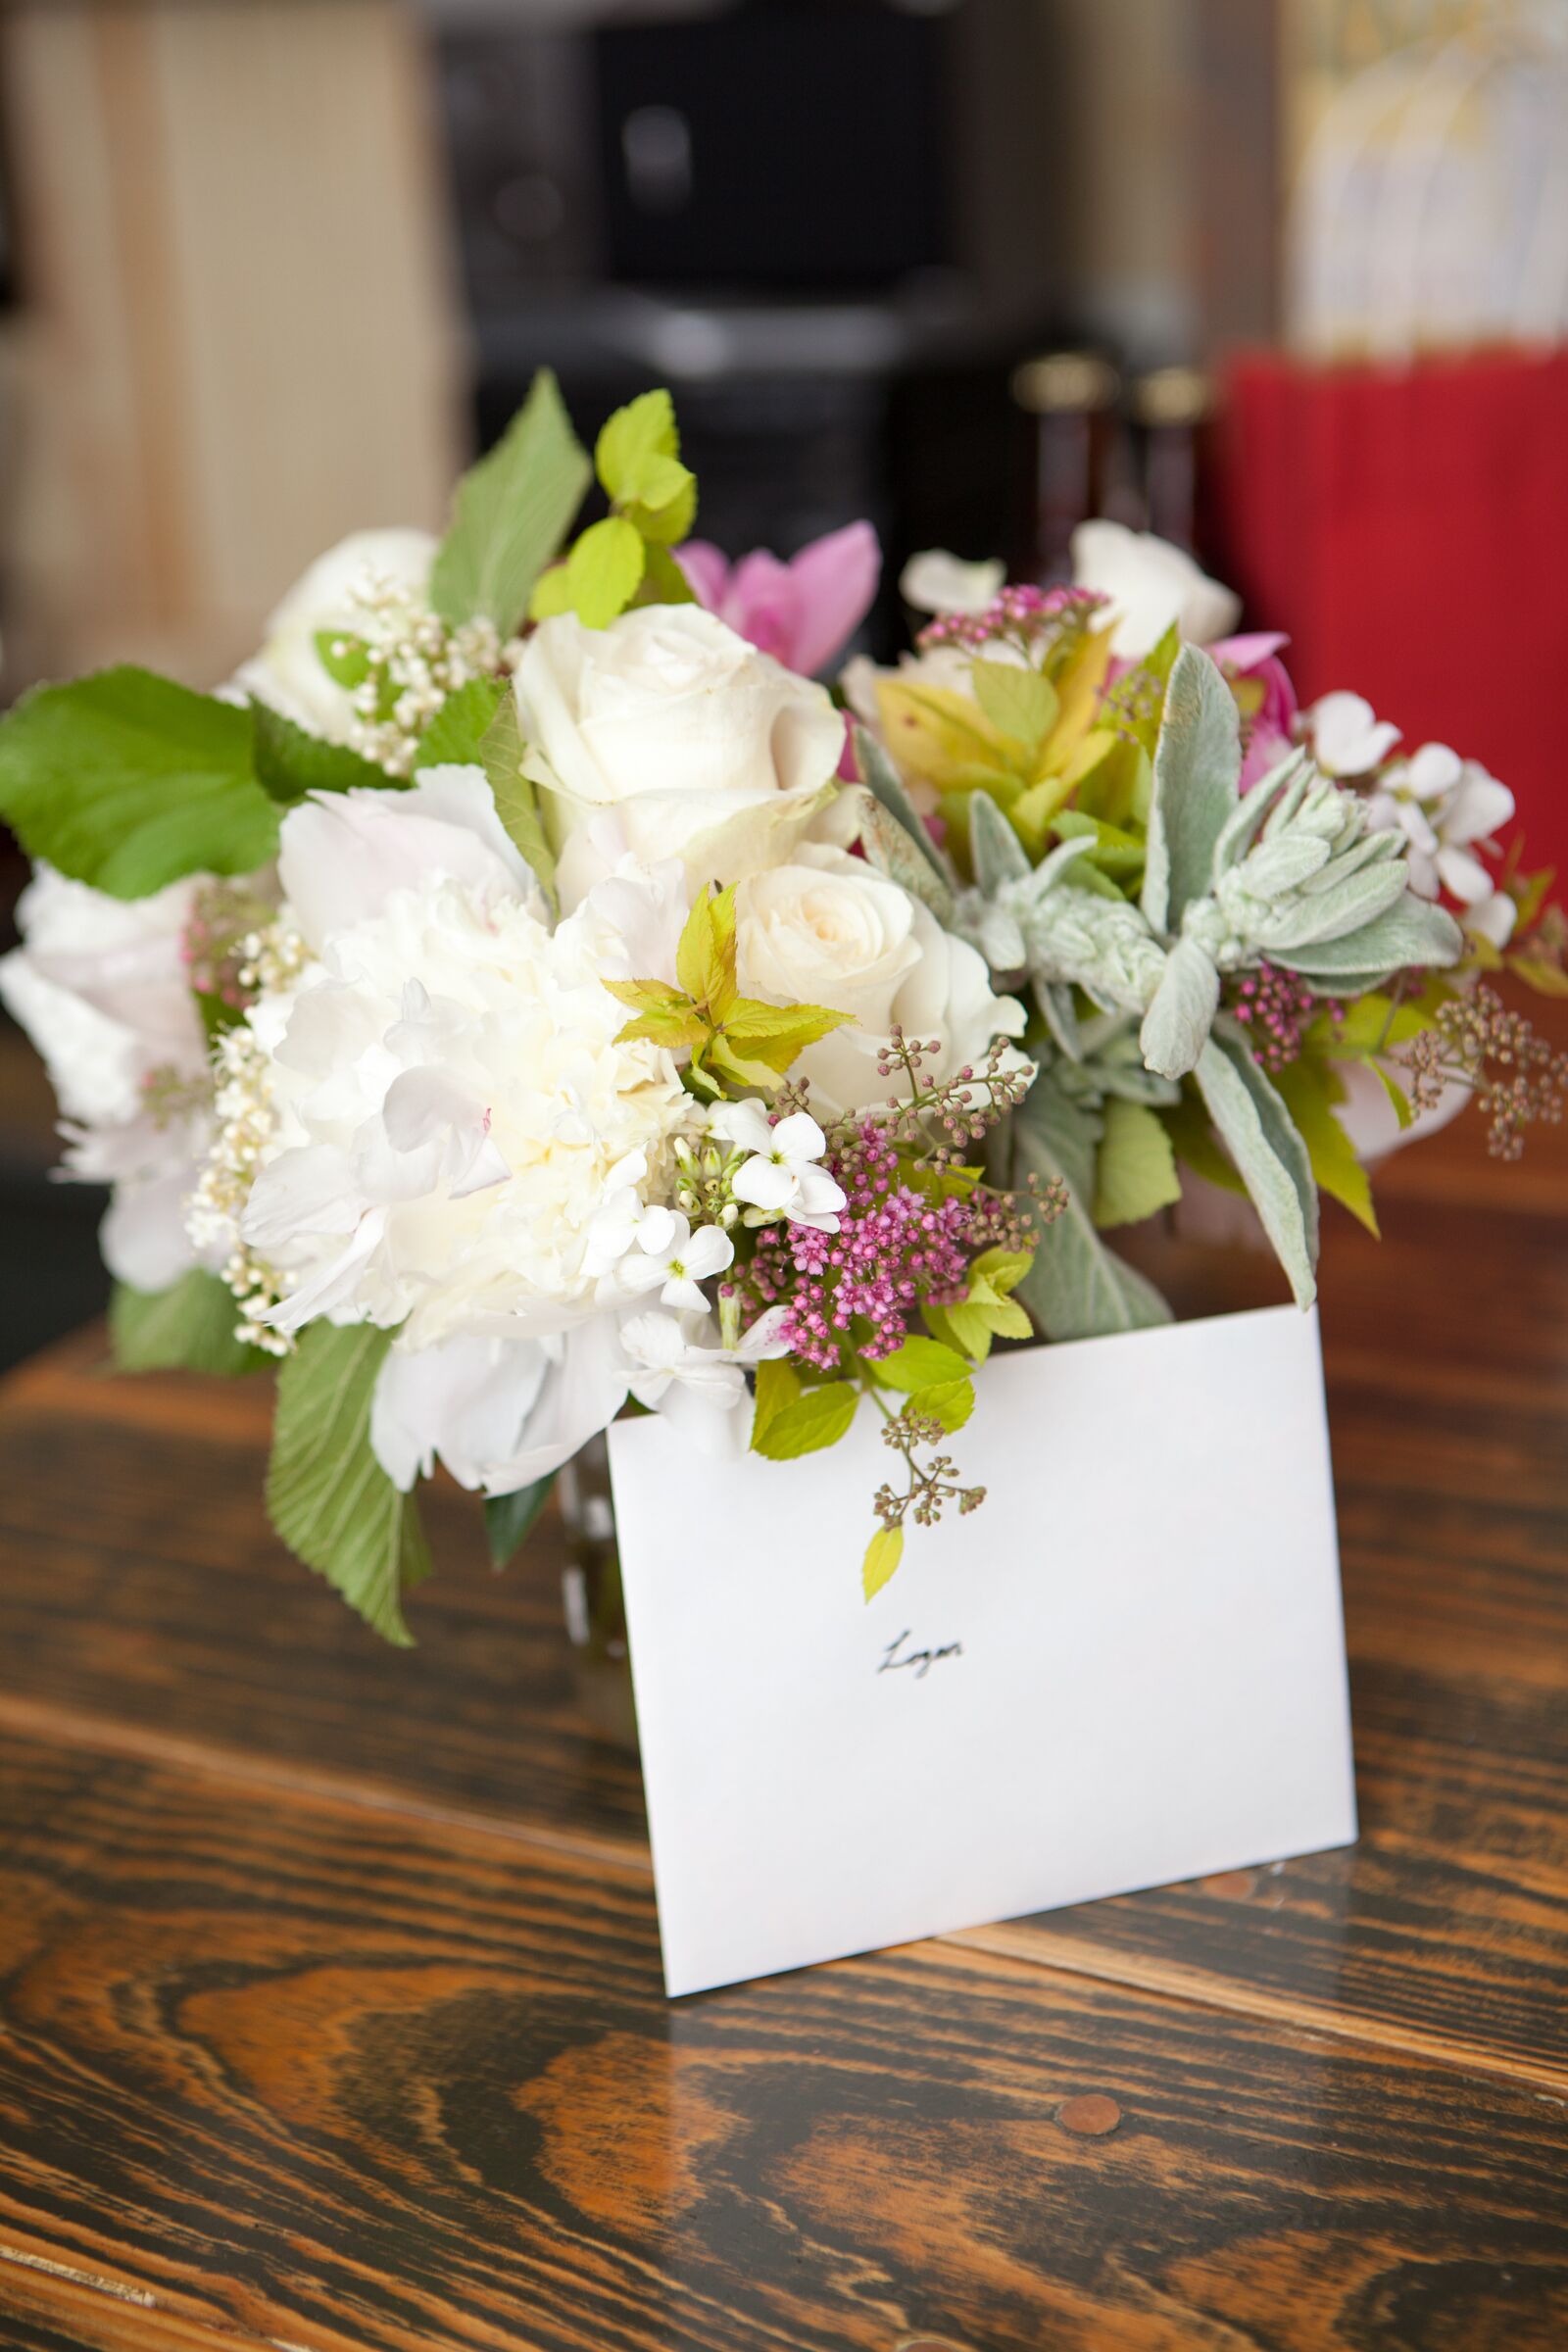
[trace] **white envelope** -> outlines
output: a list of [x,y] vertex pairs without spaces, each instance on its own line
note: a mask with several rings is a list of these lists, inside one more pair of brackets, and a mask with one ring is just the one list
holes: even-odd
[[859,1585],[873,1491],[898,1467],[868,1407],[837,1447],[791,1463],[699,1457],[655,1416],[616,1423],[610,1446],[667,1990],[674,1995],[986,1922],[1352,1842],[1356,1827],[1333,1496],[1316,1315],[1283,1307],[1006,1354],[979,1372],[975,1414],[951,1443],[964,1479],[989,1489],[982,1508],[908,1534],[898,1574],[868,1605]]

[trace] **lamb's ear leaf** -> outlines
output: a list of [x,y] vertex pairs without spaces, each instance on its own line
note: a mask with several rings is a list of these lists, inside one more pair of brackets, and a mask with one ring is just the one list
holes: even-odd
[[451,523],[434,559],[429,587],[432,609],[451,624],[487,616],[505,640],[514,632],[528,611],[530,592],[561,545],[591,480],[591,466],[572,429],[553,372],[542,368],[500,442],[471,467],[457,488]]
[[993,799],[981,790],[969,795],[969,839],[971,859],[978,888],[989,898],[1007,882],[1025,879],[1031,870],[1030,861],[1014,828]]
[[273,1443],[267,1483],[268,1512],[278,1535],[303,1562],[324,1577],[374,1629],[398,1646],[413,1645],[400,1606],[403,1592],[429,1573],[431,1564],[414,1496],[399,1491],[370,1448],[369,1426],[375,1388],[392,1334],[367,1325],[335,1326],[319,1320],[307,1326],[279,1371]]
[[1155,752],[1142,908],[1152,928],[1167,935],[1178,930],[1186,904],[1209,890],[1216,844],[1236,808],[1242,762],[1239,715],[1235,700],[1215,661],[1200,649],[1186,644],[1178,654],[1170,677]]
[[1096,1230],[1091,1211],[1101,1123],[1098,1116],[1052,1085],[1048,1072],[1037,1081],[1010,1124],[1017,1178],[1060,1179],[1069,1190],[1063,1212],[1041,1231],[1032,1264],[1014,1292],[1049,1340],[1069,1340],[1148,1327],[1171,1320],[1169,1307],[1148,1280],[1106,1249]]
[[1407,891],[1364,925],[1339,938],[1269,950],[1270,959],[1312,982],[1325,984],[1320,993],[1332,993],[1336,981],[1348,996],[1379,986],[1399,969],[1444,967],[1457,961],[1464,949],[1463,933],[1447,910]]
[[955,877],[923,822],[888,753],[866,727],[857,725],[852,732],[858,770],[865,786],[913,842],[939,881],[951,893]]
[[1214,1127],[1227,1148],[1292,1285],[1297,1301],[1304,1307],[1315,1298],[1315,1264],[1318,1243],[1318,1197],[1307,1147],[1275,1087],[1254,1059],[1245,1040],[1218,1026],[1199,1056],[1194,1075]]

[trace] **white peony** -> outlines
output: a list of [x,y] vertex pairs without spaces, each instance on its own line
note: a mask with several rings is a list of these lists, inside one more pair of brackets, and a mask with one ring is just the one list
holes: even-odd
[[514,679],[520,721],[529,745],[527,771],[542,788],[544,818],[561,855],[562,904],[571,907],[583,894],[572,839],[601,811],[614,809],[628,850],[646,863],[672,856],[683,858],[691,882],[732,880],[781,854],[808,818],[834,775],[843,750],[844,724],[826,692],[755,649],[712,614],[691,605],[633,610],[603,630],[591,630],[570,614],[548,619],[530,637]]
[[421,594],[428,579],[437,542],[429,533],[412,528],[385,528],[353,533],[312,564],[271,613],[262,650],[237,672],[232,684],[316,734],[337,742],[348,741],[356,717],[349,691],[335,683],[320,662],[316,641],[318,632],[358,634],[366,618],[351,591],[370,572]]
[[877,1060],[896,1022],[910,1040],[940,1041],[940,1053],[925,1063],[926,1074],[939,1082],[984,1062],[994,1037],[1022,1035],[1027,1017],[1017,1001],[993,995],[987,964],[974,949],[943,930],[929,910],[902,887],[839,848],[806,842],[792,861],[744,879],[736,895],[738,974],[743,992],[777,1004],[808,1003],[850,1013],[854,1021],[806,1050],[794,1067],[810,1085],[813,1110],[828,1117],[887,1102],[906,1091],[898,1076],[880,1077]]
[[184,1232],[182,1209],[210,1136],[210,1080],[205,1033],[188,984],[180,947],[193,899],[207,877],[186,878],[142,901],[123,902],[41,867],[19,903],[17,918],[24,945],[0,961],[0,997],[41,1053],[59,1101],[69,1146],[62,1173],[74,1180],[113,1185],[113,1199],[100,1232],[104,1257],[114,1277],[148,1292],[166,1288],[199,1261]]
[[1079,524],[1071,536],[1074,585],[1106,595],[1112,609],[1112,650],[1118,657],[1135,662],[1151,652],[1174,622],[1183,641],[1206,646],[1225,637],[1235,625],[1242,606],[1233,592],[1204,574],[1189,555],[1171,543],[1112,521],[1098,519]]
[[[302,891],[316,958],[294,983],[260,998],[246,1021],[265,1062],[270,1128],[239,1228],[245,1248],[276,1275],[283,1295],[267,1318],[286,1333],[316,1315],[405,1326],[404,1343],[417,1349],[460,1335],[517,1339],[562,1330],[597,1311],[606,1268],[592,1244],[594,1222],[612,1195],[659,1178],[671,1141],[694,1125],[694,1109],[664,1050],[615,1042],[627,1012],[603,984],[600,949],[607,918],[591,899],[552,934],[529,877],[514,870],[478,771],[431,772],[413,793],[309,803],[284,819],[279,865],[287,892]],[[658,877],[609,886],[647,902],[650,928],[667,928]]]

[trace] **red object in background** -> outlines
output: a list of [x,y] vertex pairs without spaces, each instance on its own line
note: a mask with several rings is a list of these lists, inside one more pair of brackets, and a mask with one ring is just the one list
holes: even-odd
[[1286,663],[1304,703],[1338,687],[1358,691],[1402,731],[1406,748],[1437,740],[1480,760],[1515,792],[1528,870],[1550,864],[1568,881],[1568,348],[1544,354],[1503,353],[1397,367],[1310,367],[1274,355],[1243,356],[1230,366],[1218,460],[1225,550],[1216,567],[1247,599],[1248,624],[1289,631]]

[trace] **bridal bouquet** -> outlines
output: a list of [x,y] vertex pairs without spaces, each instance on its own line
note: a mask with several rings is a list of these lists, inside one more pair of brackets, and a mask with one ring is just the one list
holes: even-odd
[[[866,1595],[894,1574],[907,1528],[983,1502],[956,1464],[989,1349],[1149,1326],[1168,1309],[1104,1236],[1169,1207],[1195,1179],[1246,1191],[1302,1303],[1312,1299],[1320,1191],[1371,1224],[1368,1152],[1470,1095],[1509,1154],[1530,1118],[1558,1115],[1565,1070],[1477,976],[1499,966],[1564,994],[1564,922],[1493,840],[1513,809],[1505,787],[1440,745],[1413,754],[1351,694],[1298,711],[1276,637],[1231,637],[1232,601],[1173,550],[1102,524],[1083,532],[1078,585],[1045,591],[933,555],[905,574],[906,601],[931,616],[899,667],[817,683],[869,607],[880,560],[868,525],[733,567],[691,536],[697,499],[666,394],[653,391],[609,419],[590,465],[546,375],[503,440],[461,484],[447,535],[370,531],[325,555],[283,601],[262,652],[214,696],[125,666],[27,695],[0,725],[0,809],[37,862],[0,990],[46,1055],[62,1107],[67,1176],[113,1187],[103,1232],[120,1363],[278,1375],[269,1505],[279,1536],[392,1640],[406,1641],[401,1595],[429,1568],[415,1497],[437,1464],[483,1496],[498,1562],[525,1537],[560,1467],[624,1410],[658,1412],[692,1442],[691,1495],[703,1496],[702,1448],[747,1448],[781,1464],[836,1443],[861,1410],[882,1416],[889,1477],[869,1502]],[[569,537],[596,471],[600,516]]]

